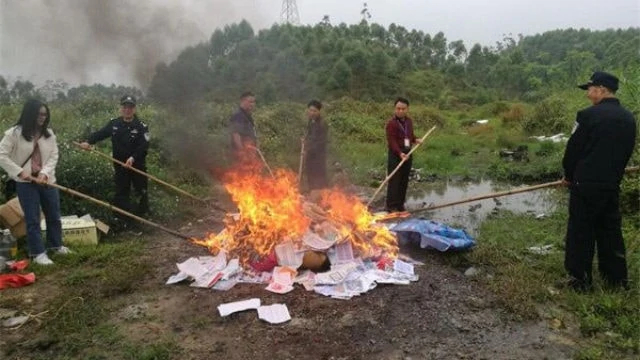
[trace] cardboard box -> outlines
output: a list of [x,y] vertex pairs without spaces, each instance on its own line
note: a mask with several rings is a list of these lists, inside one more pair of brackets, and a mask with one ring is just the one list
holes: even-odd
[[0,207],[0,221],[4,227],[10,229],[12,235],[16,238],[20,238],[26,235],[26,224],[24,220],[24,214],[21,208],[19,201],[17,197],[15,197]]
[[[76,216],[61,217],[62,227],[62,239],[64,245],[98,245],[98,238],[96,224],[92,219],[83,217],[84,218],[79,218]],[[46,221],[41,221],[42,236],[44,241],[46,238]]]

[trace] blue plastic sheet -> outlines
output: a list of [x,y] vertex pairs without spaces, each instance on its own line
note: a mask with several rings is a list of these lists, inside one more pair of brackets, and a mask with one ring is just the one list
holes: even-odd
[[419,241],[421,248],[433,248],[441,252],[465,250],[475,246],[475,240],[463,230],[452,228],[444,224],[425,219],[413,218],[399,223],[389,230],[396,232],[400,243],[402,245]]

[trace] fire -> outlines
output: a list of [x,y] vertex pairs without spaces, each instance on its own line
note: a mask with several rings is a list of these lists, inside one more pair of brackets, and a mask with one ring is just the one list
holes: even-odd
[[337,188],[322,191],[321,206],[326,208],[332,223],[336,226],[343,236],[351,242],[353,247],[361,252],[362,254],[373,255],[385,252],[387,256],[395,258],[397,255],[398,249],[396,237],[386,228],[375,223],[382,217],[375,216],[369,212],[366,206],[355,196],[346,194]]
[[364,257],[371,257],[383,254],[394,259],[398,251],[396,237],[383,226],[374,223],[381,218],[371,214],[358,198],[344,193],[338,187],[322,191],[318,205],[306,201],[299,191],[296,176],[291,170],[277,169],[272,176],[262,174],[262,163],[231,170],[223,176],[224,187],[231,196],[239,211],[239,215],[226,214],[225,229],[217,234],[209,234],[207,238],[202,240],[194,240],[194,243],[208,247],[215,255],[220,249],[239,257],[244,264],[255,258],[270,255],[276,245],[286,241],[292,241],[299,246],[305,233],[314,230],[320,222],[327,222],[337,229],[341,237],[341,241],[350,241],[354,250]]

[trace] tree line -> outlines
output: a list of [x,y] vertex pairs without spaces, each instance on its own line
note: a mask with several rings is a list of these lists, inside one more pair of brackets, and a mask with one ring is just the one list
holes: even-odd
[[[501,99],[536,101],[549,96],[549,89],[556,90],[571,87],[585,79],[593,70],[607,70],[623,76],[640,68],[640,28],[614,29],[599,31],[584,29],[555,30],[530,36],[506,36],[493,46],[473,45],[469,50],[461,40],[449,41],[442,32],[433,35],[394,24],[385,27],[367,21],[366,16],[358,25],[332,24],[326,15],[322,22],[312,26],[296,26],[281,24],[256,32],[246,20],[215,30],[208,41],[185,48],[174,62],[157,64],[155,76],[144,93],[151,100],[166,104],[183,103],[205,99],[216,101],[234,101],[241,92],[251,90],[258,94],[261,102],[305,101],[312,97],[327,99],[346,97],[364,101],[383,101],[401,94],[420,102],[442,108],[453,108],[461,104],[477,105]],[[72,88],[62,81],[49,81],[39,89],[28,81],[17,81],[11,85],[0,75],[0,103],[14,102],[29,96],[45,97],[49,100],[77,100],[98,95],[116,99],[125,92],[142,96],[144,91],[123,86],[85,85]]]
[[597,31],[582,29],[555,30],[531,36],[506,36],[494,46],[474,45],[468,50],[461,40],[448,41],[442,32],[433,35],[394,24],[385,27],[365,20],[355,25],[340,24],[335,26],[326,18],[315,26],[276,25],[257,32],[245,21],[215,30],[208,42],[186,48],[172,64],[159,64],[148,92],[150,97],[162,103],[206,98],[225,101],[232,100],[246,88],[258,93],[262,101],[304,101],[310,97],[335,98],[344,96],[365,101],[377,101],[404,94],[418,101],[446,107],[461,103],[477,104],[499,99],[536,100],[546,96],[544,89],[572,86],[584,80],[592,71],[604,69],[623,74],[629,69],[640,67],[640,28]]

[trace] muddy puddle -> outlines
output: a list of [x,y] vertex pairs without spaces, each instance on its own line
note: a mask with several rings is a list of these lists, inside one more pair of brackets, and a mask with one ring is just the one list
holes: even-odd
[[[558,204],[557,189],[548,188],[533,191],[477,201],[418,213],[418,215],[453,226],[460,227],[471,233],[475,233],[482,221],[486,219],[490,214],[502,211],[506,211],[529,214],[533,217],[540,217],[553,212]],[[445,182],[422,185],[418,188],[410,189],[406,204],[407,210],[411,210],[425,207],[431,204],[437,205],[485,195],[497,192],[526,187],[526,184],[511,184],[497,183],[486,179],[474,182]]]

